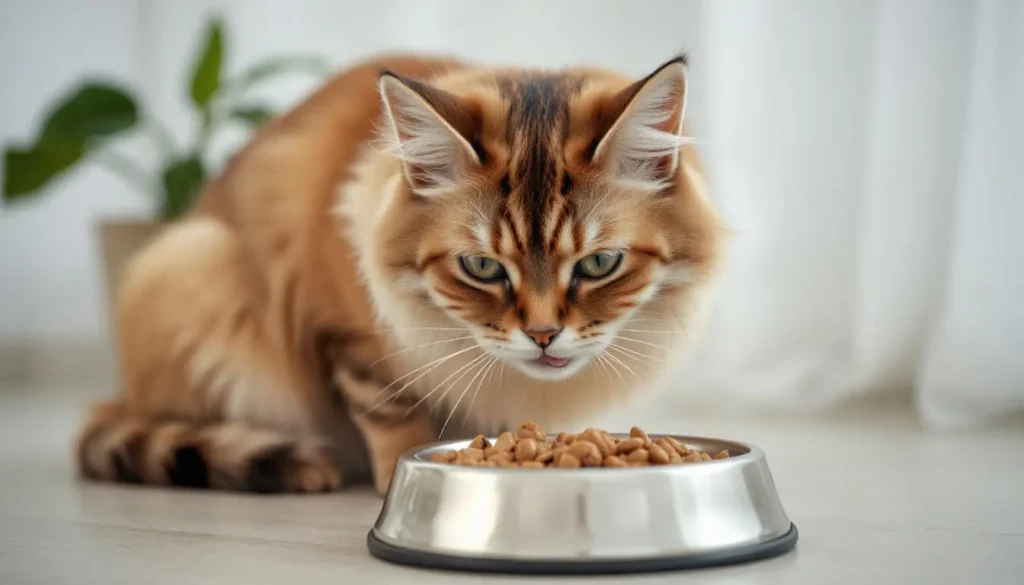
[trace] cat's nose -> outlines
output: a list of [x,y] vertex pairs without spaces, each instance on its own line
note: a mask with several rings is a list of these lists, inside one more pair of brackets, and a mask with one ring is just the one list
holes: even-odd
[[549,346],[562,331],[564,327],[547,326],[542,327],[535,327],[527,329],[523,329],[524,333],[533,340],[536,345],[543,349]]

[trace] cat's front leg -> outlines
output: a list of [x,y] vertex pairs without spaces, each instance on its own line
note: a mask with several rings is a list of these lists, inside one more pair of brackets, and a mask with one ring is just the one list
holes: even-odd
[[381,380],[370,371],[339,364],[334,369],[334,381],[347,403],[349,415],[363,437],[366,447],[375,489],[383,496],[387,490],[399,456],[408,449],[435,441],[434,425],[427,409],[423,407],[414,407],[415,401],[401,397],[390,399],[388,393],[394,389],[385,390],[389,382]]

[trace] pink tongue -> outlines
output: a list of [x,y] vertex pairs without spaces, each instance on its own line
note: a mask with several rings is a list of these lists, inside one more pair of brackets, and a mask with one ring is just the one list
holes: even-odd
[[540,357],[540,361],[547,365],[554,367],[561,367],[565,366],[568,362],[570,358],[556,358],[548,355],[544,355]]

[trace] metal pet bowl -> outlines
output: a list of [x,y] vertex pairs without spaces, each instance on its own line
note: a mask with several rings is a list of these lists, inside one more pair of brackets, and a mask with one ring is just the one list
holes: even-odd
[[758,447],[717,439],[676,436],[687,448],[713,453],[728,449],[731,458],[698,463],[635,468],[525,469],[466,467],[429,461],[430,453],[467,447],[468,440],[440,443],[408,452],[400,458],[382,510],[366,541],[372,555],[391,562],[441,569],[510,573],[616,573],[684,569],[744,562],[776,556],[795,548],[798,533],[780,502],[763,452]]

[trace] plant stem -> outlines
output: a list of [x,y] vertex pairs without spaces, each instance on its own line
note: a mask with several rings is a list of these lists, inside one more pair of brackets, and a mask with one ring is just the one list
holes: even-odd
[[176,147],[174,140],[169,130],[158,120],[154,118],[150,118],[147,122],[147,129],[156,146],[161,152],[162,157],[166,159],[171,157],[174,154]]
[[135,161],[128,158],[112,150],[107,149],[94,151],[89,153],[95,161],[137,188],[142,190],[148,196],[155,196],[154,180],[151,174]]
[[210,109],[204,109],[201,114],[201,123],[194,150],[195,155],[200,158],[203,158],[211,137],[213,131],[214,121],[213,116]]

